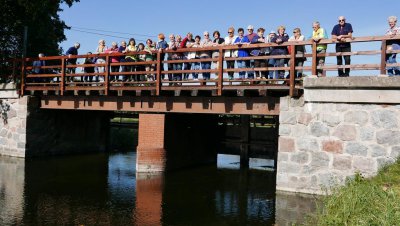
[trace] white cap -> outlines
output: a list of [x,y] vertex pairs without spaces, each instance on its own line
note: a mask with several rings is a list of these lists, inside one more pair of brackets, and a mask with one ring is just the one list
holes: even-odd
[[269,34],[273,34],[271,33],[275,34],[277,33],[273,30],[271,30]]
[[246,28],[249,29],[254,30],[254,27],[251,25],[250,25]]

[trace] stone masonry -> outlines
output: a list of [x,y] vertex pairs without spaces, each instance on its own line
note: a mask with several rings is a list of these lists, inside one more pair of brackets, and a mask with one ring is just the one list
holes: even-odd
[[[4,112],[4,116],[0,118],[0,155],[5,155],[19,157],[25,157],[26,135],[27,109],[27,97],[24,97],[20,99],[9,98],[11,99],[1,99],[3,105],[7,105],[9,106],[8,110]],[[2,118],[6,117],[6,119]]]
[[[360,172],[363,176],[368,177],[375,175],[381,167],[394,162],[400,156],[400,104],[385,104],[385,98],[381,98],[382,103],[369,103],[359,100],[354,95],[349,99],[353,101],[339,100],[334,102],[324,101],[315,96],[311,96],[314,90],[308,90],[306,79],[304,86],[306,95],[297,99],[286,97],[281,97],[280,110],[279,145],[277,171],[277,190],[307,193],[324,194],[323,188],[329,188],[330,186],[344,184],[346,178],[353,177],[356,172]],[[329,95],[335,96],[335,92],[340,92],[340,87],[330,91]],[[318,89],[318,94],[326,98],[322,89]],[[338,86],[329,77],[331,86]],[[366,98],[367,92],[366,90],[362,98]],[[348,78],[351,86],[352,78]],[[361,87],[356,87],[358,93]],[[323,79],[317,82],[324,83]],[[348,85],[345,90],[349,91]]]

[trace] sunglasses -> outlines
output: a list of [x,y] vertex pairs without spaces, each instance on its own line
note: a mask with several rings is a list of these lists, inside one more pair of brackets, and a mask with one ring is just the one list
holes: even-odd
[[339,22],[345,22],[345,20],[339,20]]
[[228,32],[228,34],[232,34],[234,32]]

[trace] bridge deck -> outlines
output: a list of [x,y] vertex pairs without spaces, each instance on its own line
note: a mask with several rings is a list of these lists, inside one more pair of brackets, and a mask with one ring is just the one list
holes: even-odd
[[[374,70],[381,74],[385,74],[388,67],[400,66],[400,64],[386,64],[386,58],[388,54],[399,53],[399,50],[392,50],[386,46],[387,40],[400,40],[400,35],[393,37],[382,36],[378,37],[356,37],[345,41],[352,43],[374,42],[379,44],[377,49],[339,53],[330,52],[318,54],[316,50],[317,43],[311,40],[299,42],[287,42],[279,45],[293,49],[297,46],[306,46],[311,47],[311,53],[304,53],[300,54],[293,51],[286,55],[263,55],[243,57],[224,57],[227,51],[233,52],[240,49],[250,52],[254,49],[273,48],[278,45],[273,43],[242,45],[219,46],[203,48],[187,48],[172,50],[153,51],[154,61],[116,62],[111,61],[116,58],[124,59],[127,55],[138,57],[149,52],[139,52],[66,56],[53,56],[38,58],[26,58],[22,60],[15,60],[11,62],[13,76],[20,72],[21,95],[32,94],[42,96],[42,108],[66,108],[100,110],[119,110],[175,112],[222,113],[254,113],[277,114],[278,106],[272,108],[267,106],[278,103],[276,97],[285,95],[298,96],[302,94],[302,79],[295,76],[299,71],[307,74],[316,75],[319,70],[330,71],[347,68],[354,70]],[[342,65],[318,65],[317,59],[323,57],[348,56],[374,56],[373,60],[379,59],[377,63]],[[183,58],[187,52],[204,52],[219,53],[218,57],[202,59],[189,59]],[[258,67],[251,66],[246,68],[228,67],[228,63],[237,61],[254,62],[261,62],[266,65]],[[99,64],[71,64],[70,59],[86,59],[89,58],[103,58],[106,62]],[[288,67],[274,67],[267,63],[274,59],[285,59]],[[213,64],[209,69],[195,70],[184,65],[189,64],[203,64],[206,63]],[[237,72],[255,72],[257,78],[238,79]],[[268,73],[279,70],[287,73],[282,77],[269,78]],[[307,58],[311,59],[311,65],[296,66],[298,62]],[[337,41],[329,39],[323,39],[318,44],[334,45]],[[94,73],[78,72],[82,68],[89,68],[96,69]],[[189,75],[198,74],[200,79],[181,79]],[[32,66],[34,61],[45,61],[45,66]],[[171,54],[181,55],[181,59],[172,59],[165,57]],[[204,101],[214,103],[207,106]],[[234,73],[235,79],[229,79]],[[150,71],[143,71],[146,66]],[[207,79],[207,73],[212,75]],[[258,101],[252,103],[253,98]]]

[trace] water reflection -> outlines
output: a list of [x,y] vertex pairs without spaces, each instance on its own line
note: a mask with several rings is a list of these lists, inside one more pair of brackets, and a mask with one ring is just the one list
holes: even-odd
[[0,155],[0,224],[5,225],[20,224],[23,214],[23,208],[24,202],[23,198],[24,190],[24,176],[25,160],[21,158],[1,157]]
[[27,160],[3,157],[0,156],[0,225],[271,225],[275,223],[283,225],[301,221],[305,212],[312,211],[313,205],[309,198],[298,198],[298,196],[275,196],[275,182],[274,173],[270,171],[218,169],[216,165],[171,172],[164,174],[136,174],[135,169],[136,153],[125,154],[102,154]]

